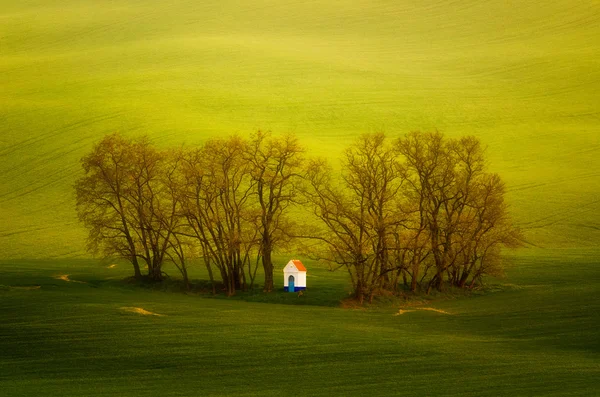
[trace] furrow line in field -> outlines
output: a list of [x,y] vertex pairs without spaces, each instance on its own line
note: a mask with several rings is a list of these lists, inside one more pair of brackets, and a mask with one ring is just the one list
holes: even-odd
[[[48,152],[47,156],[38,158],[39,159],[28,166],[23,165],[23,168],[18,168],[14,167],[6,171],[0,179],[4,179],[10,181],[14,181],[14,177],[10,175],[12,171],[19,171],[20,176],[26,175],[32,172],[36,172],[36,180],[45,180],[60,173],[68,171],[74,171],[79,165],[79,161],[70,161],[68,167],[62,167],[59,163],[52,167],[54,160],[64,160],[69,155],[73,153],[82,152],[84,148],[88,147],[88,144],[84,144],[73,147],[71,150],[65,150],[57,152],[54,152],[51,157]],[[94,138],[92,135],[70,143],[72,145],[88,141]],[[41,170],[48,170],[53,173],[49,175],[43,175]],[[0,195],[0,196],[1,198],[7,194]]]
[[[3,198],[15,193],[15,191],[12,191],[3,195],[0,195],[0,197],[5,199],[0,200],[0,204],[8,202],[28,195],[36,192],[65,180],[73,175],[70,173],[63,176],[28,190],[22,191],[25,189],[27,189],[27,187],[31,187],[31,185],[17,190],[17,192],[21,192],[11,197]],[[55,175],[61,172],[59,170]]]
[[60,48],[64,43],[69,43],[69,47],[74,46],[79,39],[85,39],[102,37],[102,33],[112,32],[113,34],[120,31],[129,26],[132,21],[136,21],[140,24],[143,19],[157,18],[161,15],[159,11],[153,9],[152,11],[111,22],[106,23],[95,26],[87,26],[84,28],[68,28],[69,21],[65,19],[62,32],[49,39],[44,32],[36,34],[27,34],[27,40],[21,39],[21,43],[17,42],[9,42],[13,54],[36,52],[39,53],[50,50]]
[[[533,221],[521,223],[518,225],[524,229],[537,229],[553,225],[557,223],[568,219],[572,219],[583,214],[593,211],[598,210],[593,205],[600,203],[600,199],[585,204],[574,207],[570,207],[568,210],[564,211],[557,212],[548,216],[543,217]],[[545,223],[539,224],[546,221],[550,221]]]
[[51,229],[54,227],[52,226],[46,226],[44,227],[30,228],[7,232],[0,232],[0,238],[2,238],[9,237],[14,235],[25,234],[33,232],[41,231]]
[[[506,189],[507,192],[514,192],[532,189],[538,187],[558,185],[575,180],[594,178],[600,176],[600,172],[593,172],[586,174],[555,179],[544,183],[532,182],[516,185],[511,186]],[[598,150],[595,147],[594,150]]]
[[4,157],[23,149],[47,140],[55,138],[63,134],[68,133],[78,128],[85,127],[100,122],[116,118],[123,115],[126,112],[120,111],[97,115],[91,117],[67,124],[49,131],[13,144],[0,151],[0,157]]

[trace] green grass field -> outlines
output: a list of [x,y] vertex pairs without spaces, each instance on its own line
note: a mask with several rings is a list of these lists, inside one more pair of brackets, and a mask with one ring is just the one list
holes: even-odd
[[[557,0],[520,2],[463,0],[279,1],[33,0],[0,0],[0,395],[86,396],[99,395],[474,395],[599,395],[600,247],[600,5],[598,1]],[[349,295],[346,273],[331,273],[310,262],[307,295],[246,293],[230,298],[145,288],[122,282],[131,272],[128,267],[90,259],[84,248],[85,232],[76,219],[72,184],[81,174],[79,160],[106,133],[147,134],[160,146],[201,143],[209,137],[250,133],[258,129],[296,133],[311,155],[324,155],[334,160],[358,133],[382,131],[393,137],[412,130],[439,130],[451,136],[474,134],[487,146],[490,168],[506,180],[511,213],[531,244],[508,257],[508,275],[471,296],[438,297],[414,309],[392,299],[362,310],[339,308],[339,301]],[[141,308],[164,316],[136,314],[122,308]],[[193,269],[193,279],[206,279],[201,269]],[[418,309],[429,306],[450,314]],[[77,283],[55,278],[66,274]]]
[[[318,305],[323,296],[341,298],[346,294],[343,273],[332,274],[309,263],[309,289],[304,297],[280,292],[270,295],[267,303],[251,302],[252,296],[216,299],[206,295],[189,295],[144,289],[117,282],[131,271],[122,264],[110,269],[106,263],[78,260],[3,261],[0,294],[0,386],[3,396],[30,395],[60,396],[141,395],[325,395],[470,395],[474,396],[527,395],[597,395],[600,372],[598,328],[600,321],[600,272],[596,259],[598,251],[551,251],[527,251],[511,257],[510,280],[497,280],[486,290],[470,297],[436,300],[417,306],[399,306],[411,311],[398,315],[398,306],[383,304],[361,310],[330,307],[326,298]],[[163,316],[140,315],[122,309],[138,307]],[[55,279],[61,273],[86,284]],[[428,306],[448,313],[414,310]],[[14,288],[40,285],[39,289]]]

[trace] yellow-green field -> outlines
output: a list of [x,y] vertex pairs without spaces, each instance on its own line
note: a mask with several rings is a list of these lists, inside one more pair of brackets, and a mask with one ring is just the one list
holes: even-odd
[[[600,291],[600,0],[507,1],[407,0],[218,0],[0,0],[0,395],[80,396],[299,395],[454,395],[459,396],[598,395]],[[489,166],[507,181],[510,211],[531,244],[507,256],[507,279],[488,279],[485,287],[470,294],[454,292],[402,302],[400,298],[380,297],[376,304],[355,310],[338,308],[350,289],[346,272],[332,273],[306,258],[309,286],[303,297],[281,291],[281,264],[289,260],[285,252],[276,257],[276,293],[244,292],[230,298],[197,291],[208,277],[200,264],[190,266],[193,293],[181,294],[174,280],[152,286],[124,282],[132,273],[131,265],[91,259],[84,249],[85,231],[76,219],[72,184],[81,174],[79,161],[106,133],[147,134],[160,146],[201,143],[209,137],[251,133],[258,129],[296,133],[311,154],[336,159],[353,138],[364,132],[383,131],[394,137],[412,130],[439,130],[452,137],[473,133],[488,147]],[[298,374],[302,382],[291,389],[289,373]],[[177,270],[168,265],[164,270],[176,278]]]
[[296,133],[312,154],[336,157],[351,138],[361,133],[382,130],[392,136],[418,129],[438,129],[452,136],[474,133],[487,145],[491,169],[499,172],[509,185],[511,210],[533,244],[544,247],[596,246],[600,235],[600,2],[567,0],[518,2],[494,1],[246,1],[0,1],[0,258],[83,256],[83,231],[76,221],[71,185],[80,173],[78,160],[104,134],[118,130],[130,134],[149,134],[160,145],[201,142],[208,137],[233,133],[246,134],[258,129]]

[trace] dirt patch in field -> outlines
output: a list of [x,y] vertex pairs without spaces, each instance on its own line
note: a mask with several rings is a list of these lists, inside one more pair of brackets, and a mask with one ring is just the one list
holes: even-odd
[[429,307],[414,307],[416,308],[406,309],[401,309],[396,313],[393,315],[400,315],[411,312],[414,312],[418,310],[431,311],[442,314],[451,315],[452,315],[452,313],[442,310]]
[[121,307],[120,310],[149,316],[165,316],[162,314],[160,314],[148,311],[142,308],[136,307]]
[[8,288],[15,290],[36,290],[41,289],[41,286],[39,285],[35,285],[37,286],[11,286]]
[[416,310],[410,310],[400,309],[396,314],[395,312],[396,317],[398,315],[402,315],[409,312],[413,312]]
[[65,274],[61,275],[57,275],[53,277],[56,279],[63,280],[63,281],[77,283],[87,284],[87,283],[83,281],[73,280],[69,278],[69,275]]
[[443,314],[451,315],[453,313],[450,313],[446,311],[429,307],[424,307],[422,308],[418,308],[418,310],[434,311],[435,312]]

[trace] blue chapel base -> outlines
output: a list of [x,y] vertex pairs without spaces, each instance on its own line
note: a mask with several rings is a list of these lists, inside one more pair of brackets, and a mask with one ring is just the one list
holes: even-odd
[[288,287],[284,287],[284,291],[287,292],[297,292],[302,290],[306,290],[306,287],[295,287],[294,286],[293,291],[288,289],[290,288]]

